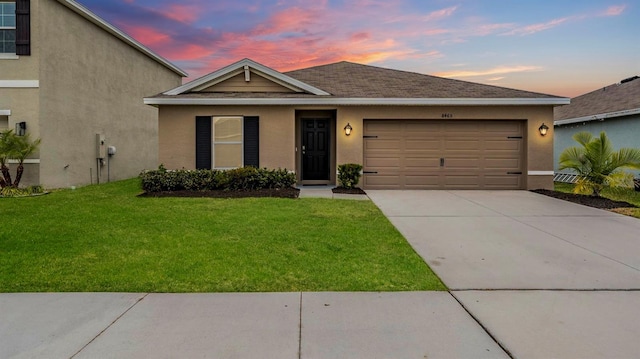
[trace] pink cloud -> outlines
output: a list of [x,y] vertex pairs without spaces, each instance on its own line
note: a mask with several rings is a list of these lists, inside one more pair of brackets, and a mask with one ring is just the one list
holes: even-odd
[[528,35],[543,31],[548,30],[564,23],[571,18],[569,17],[562,18],[554,19],[544,23],[540,23],[526,26],[519,28],[513,30],[504,34],[505,35]]
[[529,72],[542,70],[541,66],[519,65],[514,66],[501,66],[489,69],[483,70],[464,70],[445,72],[437,73],[434,75],[438,76],[450,78],[471,77],[486,76],[499,75],[511,73]]
[[625,11],[626,7],[626,5],[618,5],[616,6],[611,6],[605,10],[605,12],[601,15],[606,16],[616,16],[620,15]]
[[186,23],[191,23],[195,21],[198,17],[198,8],[193,5],[185,5],[173,4],[168,7],[168,10],[161,13],[168,18],[178,21]]
[[160,45],[165,44],[172,41],[169,35],[163,33],[153,28],[145,27],[128,26],[126,29],[129,34],[142,43],[146,44],[148,46],[152,47]]

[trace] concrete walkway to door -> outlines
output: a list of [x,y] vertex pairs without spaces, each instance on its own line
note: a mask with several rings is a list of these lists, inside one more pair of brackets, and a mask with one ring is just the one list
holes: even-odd
[[451,290],[456,299],[515,357],[522,358],[631,358],[640,353],[640,270],[640,220],[563,201],[526,191],[367,191],[370,197]]

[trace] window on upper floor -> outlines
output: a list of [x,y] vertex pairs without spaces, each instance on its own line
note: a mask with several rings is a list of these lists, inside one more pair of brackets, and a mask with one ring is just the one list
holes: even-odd
[[0,2],[0,53],[16,54],[16,2]]

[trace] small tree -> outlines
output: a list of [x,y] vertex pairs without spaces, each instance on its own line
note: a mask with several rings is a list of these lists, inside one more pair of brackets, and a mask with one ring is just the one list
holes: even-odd
[[579,175],[579,179],[574,189],[575,193],[591,194],[594,196],[599,197],[603,188],[611,186],[628,187],[633,187],[633,175],[622,171],[622,168],[640,169],[640,149],[628,148],[623,148],[615,152],[605,132],[601,132],[599,137],[595,137],[589,132],[578,132],[572,138],[583,147],[571,147],[564,150],[559,157],[560,170],[567,169],[572,169]]
[[[18,136],[11,130],[7,130],[7,131],[0,133],[0,169],[2,173],[2,179],[0,179],[0,188],[9,187],[17,188],[22,178],[24,171],[24,162],[26,158],[35,152],[38,148],[40,143],[40,138],[32,142],[28,134],[24,136]],[[8,159],[14,159],[18,161],[15,180],[12,182],[11,174],[7,166]]]

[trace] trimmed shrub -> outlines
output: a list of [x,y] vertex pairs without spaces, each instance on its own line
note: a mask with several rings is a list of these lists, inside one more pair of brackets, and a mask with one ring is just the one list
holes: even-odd
[[270,170],[265,168],[259,169],[252,167],[246,167],[228,170],[181,170],[169,171],[161,167],[157,170],[147,171],[140,173],[142,190],[149,193],[186,190],[193,191],[223,190],[234,191],[286,188],[293,187],[296,182],[295,174],[289,173],[286,169]]
[[359,181],[361,174],[362,166],[358,164],[350,163],[338,165],[338,179],[342,187],[349,189],[355,188]]

